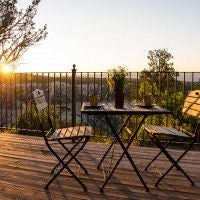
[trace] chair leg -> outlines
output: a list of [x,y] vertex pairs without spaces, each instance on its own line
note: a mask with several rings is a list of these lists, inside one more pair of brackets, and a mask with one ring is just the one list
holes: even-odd
[[47,190],[51,183],[55,180],[58,175],[60,175],[61,172],[66,168],[71,175],[77,180],[79,184],[83,187],[84,191],[87,191],[87,188],[82,182],[73,172],[67,165],[66,163],[58,172],[54,175],[46,185],[44,188],[46,189],[44,190]]
[[[64,161],[70,153],[71,156],[73,156],[72,152],[78,145],[82,140],[81,138],[69,151],[68,148],[60,141],[59,140],[59,144],[61,144],[64,149],[68,152],[61,160]],[[85,172],[87,174],[88,172],[84,166],[82,165],[80,161],[75,158],[77,157],[74,157],[74,159],[80,166]],[[54,173],[56,169],[62,162],[59,161],[54,167],[51,171],[51,173]]]
[[83,142],[81,146],[69,160],[65,163],[62,160],[52,148],[47,142],[47,146],[50,150],[55,156],[59,161],[63,165],[61,169],[55,174],[54,175],[47,184],[44,188],[46,189],[44,190],[48,189],[48,188],[50,185],[61,172],[65,169],[67,169],[70,174],[77,180],[79,184],[83,187],[84,191],[88,190],[87,189],[86,187],[82,182],[73,172],[68,166],[68,165],[74,158],[84,147],[89,140],[89,138],[86,138],[84,142]]
[[[72,148],[72,149],[68,150],[68,148],[60,141],[59,140],[60,143],[63,147],[68,153],[67,155],[69,155],[70,154],[73,158],[85,172],[87,175],[88,173],[88,172],[84,166],[82,164],[72,153],[73,149],[76,149],[74,148],[79,144],[81,144],[79,143],[83,140],[81,138]],[[64,158],[65,159],[67,156]]]
[[[56,169],[62,162],[63,161],[64,161],[69,154],[69,153],[65,155],[61,160],[61,161],[58,162],[51,171],[51,173],[54,173]],[[71,151],[73,151],[73,150],[78,144],[77,142],[76,146],[75,144],[73,148],[71,148]],[[59,144],[60,144],[60,143],[59,142]]]
[[176,167],[181,171],[184,176],[189,180],[192,186],[194,186],[194,182],[193,181],[188,175],[180,166],[181,165],[176,164],[179,162],[175,161],[174,162],[173,166],[172,164],[171,166],[157,181],[155,184],[155,186],[159,186],[158,185],[163,178],[170,172],[175,165],[179,167]]
[[189,147],[189,148],[186,149],[183,153],[183,155],[182,153],[176,161],[175,161],[171,155],[166,150],[162,145],[159,140],[155,135],[154,138],[155,140],[157,145],[168,159],[172,164],[168,170],[159,178],[155,184],[155,186],[159,186],[158,185],[163,178],[174,168],[172,167],[175,167],[182,172],[183,175],[190,181],[191,185],[194,185],[194,182],[193,181],[188,175],[182,168],[178,163],[183,157],[192,147],[194,142],[191,143]]
[[[148,167],[157,159],[162,152],[162,150],[149,162],[145,168],[145,171],[147,171]],[[165,146],[162,148],[166,149],[169,145],[170,143],[171,145],[171,142],[167,142]]]
[[[164,146],[159,142],[158,138],[154,135],[150,135],[152,134],[149,135],[152,140],[157,146],[160,150],[161,150],[157,156],[154,156],[156,157],[152,159],[154,160],[150,161],[150,162],[145,169],[145,171],[147,167],[149,167],[152,162],[155,161],[158,156],[162,153],[164,154],[164,149],[166,152],[166,148],[167,148],[170,143],[171,145],[171,141],[167,142],[168,143]],[[179,169],[175,164],[176,169],[179,170]],[[169,159],[166,155],[165,156]],[[168,154],[170,155],[169,152]]]

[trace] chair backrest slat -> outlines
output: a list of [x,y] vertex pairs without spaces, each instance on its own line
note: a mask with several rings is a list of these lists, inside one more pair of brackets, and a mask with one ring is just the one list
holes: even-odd
[[42,90],[36,89],[33,91],[33,95],[36,107],[37,107],[38,112],[39,112],[48,107],[48,105],[44,95],[44,91]]
[[190,92],[189,92],[185,100],[184,105],[182,111],[185,114],[196,117],[200,118],[200,90],[195,90]]
[[36,89],[32,92],[33,94],[34,102],[36,107],[38,119],[40,124],[40,127],[43,133],[43,135],[45,138],[46,140],[46,134],[45,130],[47,131],[48,135],[52,133],[54,129],[53,128],[52,122],[47,109],[48,108],[48,104],[45,97],[44,92],[43,90]]

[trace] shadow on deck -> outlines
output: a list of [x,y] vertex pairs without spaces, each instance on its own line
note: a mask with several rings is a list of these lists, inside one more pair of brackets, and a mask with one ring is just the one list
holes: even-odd
[[[116,200],[121,199],[155,199],[159,200],[170,199],[200,199],[200,151],[190,151],[181,162],[182,165],[194,180],[196,185],[195,187],[191,186],[189,182],[176,170],[172,170],[168,176],[160,183],[159,188],[155,188],[154,184],[160,175],[155,167],[151,166],[148,172],[144,172],[144,167],[152,157],[158,150],[153,148],[132,147],[130,151],[142,175],[150,189],[149,194],[145,191],[138,178],[132,170],[128,161],[125,157],[122,162],[114,174],[113,177],[104,189],[104,193],[100,193],[100,188],[104,180],[102,171],[96,169],[97,164],[108,145],[97,143],[88,143],[83,153],[79,155],[80,159],[89,172],[89,175],[85,174],[81,171],[79,175],[88,188],[88,192],[84,192],[77,182],[65,172],[50,185],[48,192],[43,189],[45,185],[51,176],[49,173],[56,161],[47,150],[42,138],[2,133],[0,135],[0,199],[24,199],[28,200],[37,199],[37,200],[44,199],[52,200],[69,199],[112,199]],[[155,163],[156,167],[164,170],[170,163],[161,156]],[[116,147],[114,161],[119,155],[120,151],[119,147]],[[178,156],[179,150],[173,150]],[[78,171],[77,165],[72,168]]]

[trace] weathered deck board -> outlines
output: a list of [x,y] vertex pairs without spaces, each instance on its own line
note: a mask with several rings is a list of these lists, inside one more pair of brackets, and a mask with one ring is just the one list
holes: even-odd
[[[196,186],[192,187],[186,179],[177,170],[173,170],[161,183],[157,189],[154,185],[159,175],[154,167],[150,167],[150,171],[144,173],[143,169],[148,162],[158,150],[157,148],[151,148],[131,147],[130,152],[142,175],[150,189],[150,193],[146,193],[135,172],[130,168],[130,164],[125,157],[123,161],[117,169],[112,178],[105,188],[103,195],[99,190],[103,182],[103,175],[101,171],[96,169],[97,163],[106,149],[107,145],[98,143],[89,143],[84,150],[79,156],[82,163],[87,167],[89,174],[85,174],[81,171],[80,176],[88,188],[88,192],[84,192],[77,182],[65,171],[49,188],[47,193],[43,188],[51,176],[49,172],[56,161],[51,155],[47,149],[42,138],[2,133],[0,135],[0,199],[42,199],[50,199],[54,200],[67,199],[117,199],[159,199],[163,200],[172,199],[200,199],[200,151],[190,151],[181,162],[181,163],[188,172],[195,182]],[[158,168],[165,169],[171,164],[162,156],[154,163]],[[114,161],[118,158],[121,151],[118,145],[116,147]],[[171,150],[176,156],[181,150]],[[72,162],[72,166],[75,172],[77,168]]]

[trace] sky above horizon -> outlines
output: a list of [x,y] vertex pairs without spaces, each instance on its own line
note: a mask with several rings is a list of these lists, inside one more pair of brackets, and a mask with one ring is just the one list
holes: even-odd
[[[148,67],[147,55],[149,50],[165,48],[173,55],[174,67],[176,71],[200,71],[200,28],[199,24],[200,20],[200,0],[94,0],[41,0],[35,20],[39,28],[46,23],[48,27],[48,34],[47,38],[29,49],[24,55],[16,71],[59,71],[63,72],[72,70],[72,64],[76,64],[78,71],[88,71],[92,72],[99,71],[106,71],[110,68],[118,66],[126,66],[131,71],[140,71]],[[24,8],[30,0],[19,0],[19,5]]]

